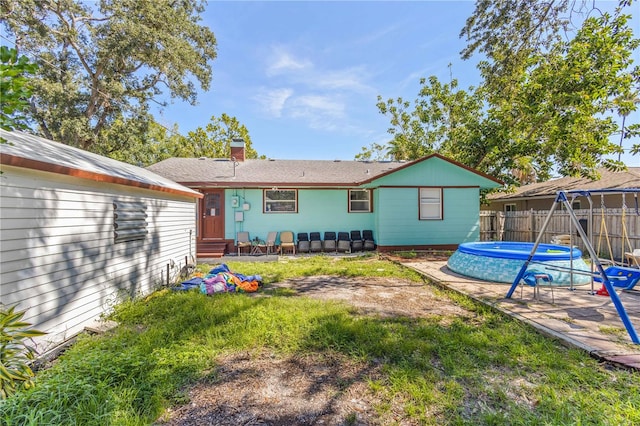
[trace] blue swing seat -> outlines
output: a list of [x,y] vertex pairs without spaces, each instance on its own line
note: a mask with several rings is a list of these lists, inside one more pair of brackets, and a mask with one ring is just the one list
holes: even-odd
[[[617,266],[611,266],[604,270],[607,277],[613,286],[627,290],[633,289],[640,279],[640,269]],[[594,277],[594,281],[602,283],[602,277]]]

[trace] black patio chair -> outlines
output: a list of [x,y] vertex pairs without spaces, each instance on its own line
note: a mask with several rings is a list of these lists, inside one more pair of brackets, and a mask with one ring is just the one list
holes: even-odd
[[372,230],[362,230],[362,235],[364,243],[363,242],[363,247],[365,251],[371,251],[376,249],[376,246]]
[[360,230],[352,230],[350,234],[351,242],[351,251],[354,252],[358,252],[363,250],[363,241]]
[[299,233],[297,234],[298,246],[298,252],[303,253],[308,253],[310,249],[310,245],[308,233],[304,232],[305,233]]
[[338,232],[337,243],[337,251],[340,252],[350,252],[351,250],[351,240],[348,232]]
[[334,232],[325,232],[324,234],[323,247],[323,251],[326,252],[333,252],[335,253],[337,249],[336,242],[336,233]]
[[320,232],[311,232],[309,233],[310,241],[310,252],[321,252],[322,250],[322,243],[321,236]]

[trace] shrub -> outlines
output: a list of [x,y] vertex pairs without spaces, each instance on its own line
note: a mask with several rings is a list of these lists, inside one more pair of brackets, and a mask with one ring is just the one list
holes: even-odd
[[34,359],[36,353],[35,349],[27,344],[28,339],[46,334],[41,331],[27,328],[32,324],[21,321],[26,311],[15,311],[15,305],[7,309],[0,306],[0,399],[5,399],[15,393],[18,388],[29,389],[34,385],[32,378],[34,374],[30,367],[30,361]]

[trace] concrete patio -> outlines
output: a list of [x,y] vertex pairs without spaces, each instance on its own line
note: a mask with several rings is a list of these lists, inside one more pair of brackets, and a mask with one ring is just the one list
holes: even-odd
[[[503,312],[527,323],[544,333],[560,340],[566,344],[583,349],[595,357],[624,367],[640,370],[640,345],[634,344],[626,330],[610,297],[591,294],[591,285],[579,286],[572,290],[562,287],[553,288],[553,296],[550,287],[541,287],[536,299],[533,287],[517,288],[510,299],[505,298],[511,285],[477,280],[454,273],[447,268],[446,261],[426,261],[402,264],[417,271],[435,282],[492,306]],[[617,292],[636,332],[640,332],[640,290]],[[600,289],[600,284],[596,283],[595,290]]]

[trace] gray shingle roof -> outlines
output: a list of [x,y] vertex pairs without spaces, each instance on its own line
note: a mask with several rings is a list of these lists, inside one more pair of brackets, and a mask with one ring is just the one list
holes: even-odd
[[640,167],[628,167],[628,170],[623,172],[613,172],[603,168],[598,170],[601,176],[600,180],[595,181],[585,178],[581,178],[565,177],[527,185],[517,188],[515,192],[511,193],[506,193],[502,192],[490,194],[487,198],[490,200],[497,201],[536,197],[543,198],[555,196],[558,191],[609,189],[621,189],[640,188]]
[[343,186],[349,186],[366,181],[410,164],[406,162],[331,161],[325,160],[270,160],[248,159],[244,161],[235,163],[229,159],[189,158],[171,158],[147,167],[152,171],[180,183],[193,185],[209,183],[213,182],[227,186],[251,185],[260,186],[292,185],[299,186],[324,186],[328,185]]

